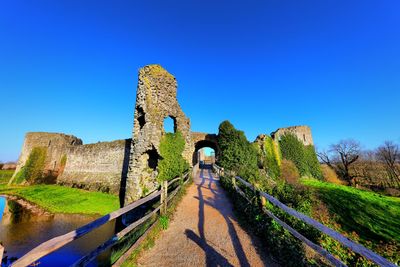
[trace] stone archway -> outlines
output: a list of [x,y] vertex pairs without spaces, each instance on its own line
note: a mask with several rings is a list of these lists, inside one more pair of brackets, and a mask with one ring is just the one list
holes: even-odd
[[215,151],[215,156],[217,160],[220,151],[219,148],[217,140],[217,135],[215,134],[211,134],[195,132],[193,133],[192,134],[193,150],[192,157],[192,165],[194,166],[198,164],[198,157],[197,152],[201,149],[206,147],[210,147],[211,148]]

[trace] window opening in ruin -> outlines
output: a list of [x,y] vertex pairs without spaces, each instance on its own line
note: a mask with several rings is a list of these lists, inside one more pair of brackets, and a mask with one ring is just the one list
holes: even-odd
[[51,144],[51,140],[49,140],[48,146],[49,148]]
[[155,148],[146,152],[148,156],[148,167],[153,170],[157,170],[156,169],[158,165],[159,155]]
[[303,139],[305,143],[306,141],[306,136],[307,135],[303,134]]
[[138,107],[137,112],[137,120],[139,124],[140,129],[142,129],[144,126],[146,122],[145,120],[145,116],[144,112],[142,108]]
[[176,124],[176,119],[170,116],[164,119],[164,132],[167,133],[175,133],[177,129]]
[[74,145],[75,144],[75,140],[74,139],[71,143],[71,145]]

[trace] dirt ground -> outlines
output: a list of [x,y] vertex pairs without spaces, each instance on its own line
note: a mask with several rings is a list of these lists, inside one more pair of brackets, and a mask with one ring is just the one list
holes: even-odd
[[269,258],[256,238],[246,233],[239,225],[233,213],[232,206],[224,191],[220,186],[218,180],[210,170],[202,169],[194,179],[194,184],[189,187],[187,193],[180,203],[168,229],[162,233],[156,242],[154,247],[142,254],[138,261],[138,266],[261,266],[279,266]]

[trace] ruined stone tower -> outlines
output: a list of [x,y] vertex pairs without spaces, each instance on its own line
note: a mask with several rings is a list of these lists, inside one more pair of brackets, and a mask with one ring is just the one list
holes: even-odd
[[275,131],[276,132],[271,133],[271,136],[274,140],[279,141],[281,136],[285,134],[290,133],[294,135],[305,145],[314,145],[311,130],[312,129],[308,126],[304,125],[302,126],[293,126],[284,128],[280,128]]
[[175,77],[169,73],[159,65],[148,65],[139,70],[139,75],[134,120],[132,143],[129,168],[126,182],[125,205],[140,198],[147,192],[153,191],[158,185],[156,180],[157,174],[157,166],[160,155],[159,147],[161,139],[164,133],[164,119],[169,117],[173,119],[174,123],[174,130],[181,132],[186,142],[185,150],[183,156],[190,164],[193,151],[190,130],[190,121],[185,115],[181,109],[176,97],[177,93],[177,83]]

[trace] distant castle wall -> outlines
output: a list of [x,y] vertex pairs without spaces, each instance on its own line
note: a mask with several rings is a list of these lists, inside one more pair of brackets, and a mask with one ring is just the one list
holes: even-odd
[[17,165],[16,170],[10,182],[12,182],[19,171],[24,167],[33,148],[37,147],[46,148],[46,156],[45,165],[43,171],[43,176],[48,176],[57,177],[62,168],[62,160],[63,156],[67,153],[69,147],[83,144],[82,143],[82,140],[74,136],[70,135],[56,133],[38,132],[30,132],[26,134],[24,142],[20,156]]
[[82,145],[82,140],[74,136],[57,133],[31,132],[26,134],[24,143],[14,176],[10,182],[25,165],[32,150],[36,147],[46,148],[46,158],[42,176],[47,177],[51,177],[51,182],[95,191],[109,192],[115,194],[119,193],[121,182],[121,178],[127,168],[127,163],[126,158],[129,157],[129,150],[131,143],[131,139],[108,142],[101,142],[94,144]]
[[129,150],[131,143],[131,139],[119,140],[111,142],[98,142],[100,143],[70,147],[67,154],[67,162],[64,170],[61,175],[57,178],[57,183],[60,184],[89,190],[106,192],[114,194],[118,194],[120,189],[122,176],[127,169],[127,163],[126,159],[129,158]]
[[274,140],[279,141],[281,136],[290,133],[294,135],[305,145],[314,145],[311,130],[312,129],[308,126],[291,126],[293,127],[280,128],[271,134],[271,136]]

